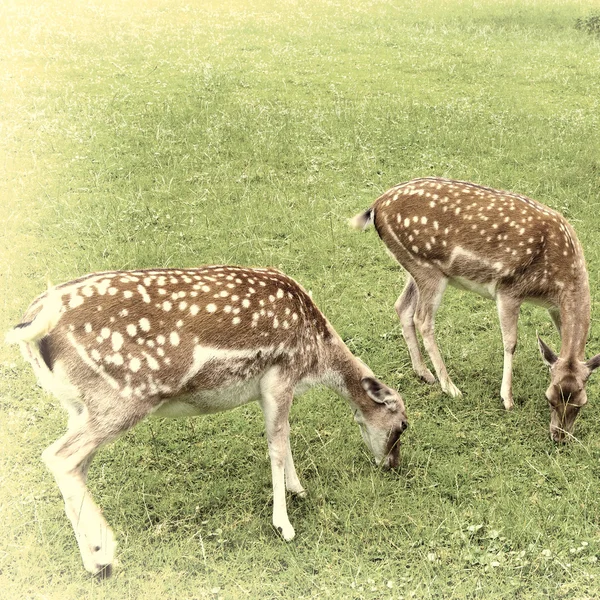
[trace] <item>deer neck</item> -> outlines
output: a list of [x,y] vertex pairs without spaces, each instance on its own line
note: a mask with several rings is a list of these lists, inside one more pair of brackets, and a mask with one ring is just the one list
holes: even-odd
[[366,376],[372,375],[371,370],[359,360],[355,357],[339,337],[328,347],[328,353],[327,368],[323,378],[323,384],[345,398],[352,403],[356,403],[356,398],[361,398],[361,379]]
[[560,358],[568,359],[584,360],[586,343],[589,331],[591,316],[588,276],[575,277],[564,293],[560,301],[561,326],[561,339]]

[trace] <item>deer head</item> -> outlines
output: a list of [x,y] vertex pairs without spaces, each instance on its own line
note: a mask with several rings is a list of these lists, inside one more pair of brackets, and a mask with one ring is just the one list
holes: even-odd
[[551,414],[550,427],[550,435],[555,442],[562,442],[572,435],[575,421],[581,409],[587,402],[587,397],[585,385],[590,375],[600,364],[600,353],[587,361],[561,358],[555,354],[545,342],[538,336],[538,344],[543,360],[549,367],[551,378],[550,384],[545,394],[549,404]]

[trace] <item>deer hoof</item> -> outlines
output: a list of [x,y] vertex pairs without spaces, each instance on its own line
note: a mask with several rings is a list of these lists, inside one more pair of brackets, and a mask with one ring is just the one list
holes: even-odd
[[442,390],[447,394],[454,398],[462,397],[462,392],[450,381],[449,381],[444,385],[442,385]]
[[429,369],[425,369],[424,371],[419,371],[417,372],[417,376],[424,382],[428,384],[431,384],[435,383],[436,379]]
[[295,536],[295,531],[293,527],[290,523],[283,525],[277,525],[276,528],[285,541],[291,541]]
[[100,580],[108,579],[112,576],[113,568],[113,564],[109,564],[105,565],[98,565],[98,570],[95,574],[95,577]]

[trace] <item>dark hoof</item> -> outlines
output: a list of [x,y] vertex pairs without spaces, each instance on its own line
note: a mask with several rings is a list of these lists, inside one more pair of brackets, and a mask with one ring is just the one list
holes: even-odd
[[109,565],[101,565],[98,571],[95,575],[96,579],[100,580],[104,580],[109,578],[112,576],[113,568],[112,564],[107,564]]

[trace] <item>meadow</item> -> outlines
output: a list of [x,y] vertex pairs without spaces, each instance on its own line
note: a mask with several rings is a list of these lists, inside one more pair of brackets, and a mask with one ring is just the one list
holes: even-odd
[[303,284],[355,354],[404,396],[411,428],[403,435],[399,469],[387,473],[373,464],[343,399],[318,389],[297,399],[291,412],[291,446],[307,499],[288,497],[288,511],[298,537],[288,544],[271,527],[271,482],[264,427],[258,406],[189,420],[149,419],[98,454],[90,470],[89,487],[117,536],[119,564],[112,579],[98,582],[85,573],[57,486],[38,457],[65,429],[66,417],[57,400],[44,394],[15,347],[0,346],[0,597],[9,599],[264,598],[576,598],[600,598],[600,376],[588,382],[588,399],[569,445],[554,445],[548,437],[549,411],[543,394],[549,379],[536,347],[536,331],[557,351],[560,341],[544,309],[522,308],[514,373],[515,409],[505,413],[499,398],[503,347],[494,303],[449,288],[437,318],[437,337],[451,375],[465,396],[454,400],[415,379],[393,305],[403,286],[404,273],[387,255],[375,233],[350,231],[346,221],[395,183],[425,175],[445,176],[524,193],[564,213],[576,229],[585,251],[592,290],[592,322],[587,356],[600,352],[600,59],[600,36],[575,24],[595,13],[594,0],[368,0],[352,3],[329,0],[139,0],[127,4],[111,0],[4,0],[0,13],[0,330],[6,331],[45,286],[99,270],[226,263],[278,267]]

